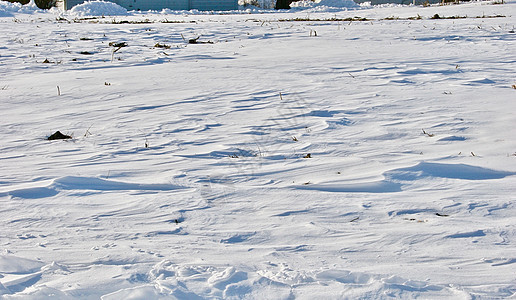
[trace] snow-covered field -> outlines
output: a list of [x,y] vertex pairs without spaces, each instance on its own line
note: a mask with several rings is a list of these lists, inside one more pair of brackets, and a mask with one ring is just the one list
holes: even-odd
[[[516,1],[499,5],[486,2],[427,7],[408,6],[354,7],[345,3],[339,8],[303,4],[288,12],[247,9],[223,14],[167,11],[146,13],[92,5],[70,12],[44,11],[0,1],[0,298],[11,299],[155,299],[320,299],[447,298],[451,299],[504,298],[516,296],[516,24]],[[56,131],[73,136],[73,140],[45,140]]]

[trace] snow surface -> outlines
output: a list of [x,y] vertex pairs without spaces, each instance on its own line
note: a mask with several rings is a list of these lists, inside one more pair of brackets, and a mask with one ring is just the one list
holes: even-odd
[[[81,17],[73,12],[45,11],[0,1],[0,140],[0,299],[278,299],[501,298],[516,297],[516,113],[516,46],[515,21],[516,1],[500,5],[483,2],[444,6],[374,6],[346,9],[311,7],[282,12],[251,10],[219,13],[167,12],[129,12],[126,16]],[[74,139],[49,141],[45,138],[59,130]]]

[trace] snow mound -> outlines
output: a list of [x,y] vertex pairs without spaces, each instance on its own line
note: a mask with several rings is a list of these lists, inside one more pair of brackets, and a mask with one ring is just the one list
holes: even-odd
[[[314,272],[292,269],[285,265],[273,266],[266,270],[258,270],[254,272],[241,271],[234,267],[223,268],[210,266],[178,266],[166,260],[157,264],[147,275],[141,274],[132,279],[140,278],[141,285],[123,289],[102,296],[103,300],[120,299],[231,299],[289,299],[294,298],[293,287],[300,293],[311,291],[321,299],[338,298],[337,294],[343,290],[352,298],[384,298],[384,292],[395,298],[411,299],[419,297],[432,298],[467,296],[465,292],[450,287],[439,285],[433,285],[426,282],[406,279],[398,276],[389,276],[335,269]],[[195,285],[187,283],[195,281]],[[325,287],[320,290],[318,285]]]
[[356,8],[360,7],[358,4],[351,0],[321,0],[317,2],[310,1],[308,0],[303,0],[305,1],[301,1],[293,2],[290,6],[293,8],[320,8],[318,9],[325,8]]
[[103,16],[107,15],[110,16],[127,15],[127,10],[124,8],[112,2],[98,1],[89,1],[82,4],[73,7],[70,11],[70,13],[75,15],[82,16]]
[[0,1],[0,17],[13,17],[13,13],[29,13],[40,10],[34,3],[35,2],[30,2],[30,3],[26,5],[22,5],[19,3],[12,3],[5,1]]
[[21,4],[17,3],[10,3],[6,1],[0,1],[0,17],[10,17],[12,16],[12,12],[16,12],[20,10],[22,6]]
[[41,262],[33,260],[23,258],[12,255],[0,255],[0,273],[12,273],[21,274],[30,273],[38,270],[44,265]]

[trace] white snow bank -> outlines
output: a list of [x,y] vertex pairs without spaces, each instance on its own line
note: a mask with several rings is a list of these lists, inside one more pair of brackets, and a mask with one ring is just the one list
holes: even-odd
[[28,4],[26,5],[22,5],[19,3],[12,3],[5,1],[0,1],[0,17],[12,17],[14,12],[15,13],[30,13],[41,10],[32,1]]
[[44,264],[40,262],[10,255],[0,255],[0,273],[17,273],[17,274],[33,272],[40,269]]
[[16,12],[20,10],[22,6],[21,4],[17,3],[10,3],[6,1],[0,1],[0,17],[10,17],[12,16],[12,12]]
[[79,16],[106,16],[106,15],[110,16],[127,15],[127,9],[124,8],[112,2],[98,1],[90,1],[73,7],[70,11],[70,13]]
[[[382,298],[383,294],[388,292],[398,298],[404,298],[411,299],[421,295],[431,298],[454,297],[466,296],[466,293],[451,287],[430,284],[422,281],[410,280],[397,276],[387,276],[337,269],[333,269],[311,272],[293,270],[284,266],[279,266],[279,270],[272,268],[255,272],[240,271],[234,267],[221,268],[201,266],[178,266],[168,261],[162,261],[153,268],[145,278],[140,286],[124,289],[102,296],[102,300],[121,299],[196,299],[200,298],[261,299],[287,299],[294,298],[291,286],[295,285],[298,290],[302,289],[306,292],[314,293],[314,298],[339,298],[337,290],[346,285],[346,295],[352,298]],[[195,279],[196,285],[182,284]],[[318,284],[326,287],[320,290]]]
[[327,7],[336,8],[355,8],[360,7],[358,4],[351,0],[321,0],[317,2],[309,1],[310,0],[305,0],[303,1],[293,2],[290,6],[293,8],[329,8]]

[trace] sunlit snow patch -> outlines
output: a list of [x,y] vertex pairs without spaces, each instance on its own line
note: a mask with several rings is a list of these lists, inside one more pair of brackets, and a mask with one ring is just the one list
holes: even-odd
[[22,274],[34,272],[39,270],[44,264],[41,262],[24,258],[19,257],[12,255],[0,255],[0,273],[9,273]]
[[40,280],[42,272],[41,273],[41,268],[44,264],[38,261],[23,258],[11,255],[0,255],[0,295],[16,293],[24,290],[35,283]]
[[70,11],[71,14],[79,16],[120,16],[127,15],[127,9],[124,8],[112,2],[98,1],[92,1],[90,2],[86,2],[82,4],[73,7]]

